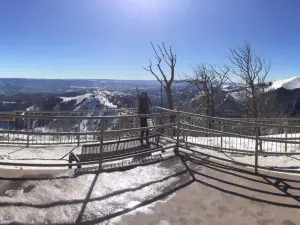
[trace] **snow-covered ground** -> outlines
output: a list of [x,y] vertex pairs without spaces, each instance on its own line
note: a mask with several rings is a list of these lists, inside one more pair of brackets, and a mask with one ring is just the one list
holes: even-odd
[[[1,181],[0,190],[0,223],[45,224],[77,224],[77,222],[86,222],[86,224],[113,224],[122,222],[122,216],[115,217],[115,214],[132,208],[152,199],[169,190],[176,187],[190,179],[188,173],[184,173],[178,177],[174,174],[185,170],[184,164],[177,158],[153,165],[138,167],[134,169],[121,172],[116,172],[96,174],[89,174],[65,178],[66,174],[62,174],[56,178],[43,180],[9,181]],[[151,204],[138,210],[151,212]]]

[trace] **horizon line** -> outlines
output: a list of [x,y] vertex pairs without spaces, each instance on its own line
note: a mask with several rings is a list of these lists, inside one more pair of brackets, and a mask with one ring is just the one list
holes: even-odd
[[158,81],[157,79],[125,79],[116,79],[98,78],[31,78],[23,77],[25,78],[17,77],[0,77],[0,79],[16,79],[36,80],[104,80],[111,81],[115,80],[120,81],[155,81],[159,82]]

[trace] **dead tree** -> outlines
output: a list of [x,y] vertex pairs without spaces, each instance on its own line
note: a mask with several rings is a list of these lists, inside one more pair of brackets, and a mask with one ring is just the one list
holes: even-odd
[[196,87],[198,90],[199,97],[200,95],[201,104],[199,104],[200,109],[205,115],[210,116],[215,116],[217,105],[217,99],[222,91],[222,87],[227,80],[228,82],[228,75],[229,69],[226,65],[224,68],[217,68],[216,66],[201,64],[203,65],[199,65],[193,69],[193,76],[187,76],[185,81],[189,84]]
[[[228,75],[229,69],[226,65],[224,68],[218,68],[214,66],[202,64],[195,67],[193,72],[193,76],[187,76],[186,81],[189,84],[195,86],[198,90],[199,101],[200,101],[199,107],[199,111],[204,113],[205,115],[213,117],[215,116],[215,113],[218,106],[218,99],[222,93],[222,87],[228,79]],[[208,128],[212,129],[214,123],[213,119],[208,119],[207,124]]]
[[262,57],[256,55],[253,51],[249,43],[245,43],[243,46],[239,46],[235,49],[231,49],[229,59],[232,65],[231,70],[234,74],[240,78],[244,86],[243,91],[245,92],[244,99],[247,115],[251,117],[257,118],[262,116],[263,109],[265,101],[263,101],[263,95],[265,91],[268,86],[269,82],[267,82],[267,76],[269,72],[270,68],[270,64],[265,61]]
[[[172,93],[172,85],[174,81],[175,75],[175,68],[177,60],[177,56],[173,52],[171,46],[170,46],[168,51],[163,42],[161,46],[159,44],[158,47],[159,52],[154,46],[152,42],[151,41],[151,45],[155,54],[156,61],[156,65],[158,69],[159,73],[155,72],[152,65],[152,61],[150,59],[149,62],[149,66],[147,67],[143,67],[146,71],[150,72],[164,88],[167,96],[168,104],[168,108],[172,110],[174,109],[174,105]],[[167,74],[162,68],[162,63],[166,64],[169,67],[170,71],[168,76]]]

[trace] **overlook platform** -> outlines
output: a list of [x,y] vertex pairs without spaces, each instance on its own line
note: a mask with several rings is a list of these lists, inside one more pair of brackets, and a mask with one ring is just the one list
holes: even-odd
[[[177,224],[229,224],[258,225],[267,224],[296,225],[300,219],[300,119],[233,119],[215,118],[156,107],[151,115],[136,115],[133,110],[123,109],[118,111],[119,115],[98,117],[83,115],[76,115],[72,112],[28,112],[14,113],[14,119],[8,121],[9,115],[3,115],[2,130],[0,130],[0,208],[0,224],[50,224],[158,224],[162,225]],[[116,145],[122,140],[136,140],[140,133],[139,117],[148,117],[150,134],[158,134],[160,138],[158,147],[140,152],[138,141],[130,141],[126,148],[135,148],[139,151],[132,151],[125,155]],[[83,144],[99,144],[99,160],[68,163],[70,153],[81,154]],[[114,152],[117,157],[109,159],[104,158],[106,152]],[[74,169],[68,169],[71,164]]]

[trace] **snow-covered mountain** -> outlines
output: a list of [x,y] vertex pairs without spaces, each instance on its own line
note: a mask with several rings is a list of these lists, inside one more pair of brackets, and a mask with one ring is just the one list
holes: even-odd
[[[128,107],[131,108],[135,106],[135,96],[129,95],[122,92],[114,91],[112,92],[104,90],[95,90],[70,97],[60,96],[49,98],[28,107],[26,111],[38,115],[40,111],[49,111],[58,112],[69,111],[68,116],[84,116],[88,117],[93,116],[108,116],[119,115],[119,111],[113,109]],[[31,121],[31,129],[38,132],[42,130],[54,131],[58,131],[60,132],[73,130],[79,126],[80,131],[92,131],[99,130],[100,125],[100,121],[95,119],[85,119],[78,121],[74,120],[48,120],[38,119]],[[9,127],[12,129],[25,129],[26,123],[21,119],[17,119],[15,122],[11,121]],[[113,126],[114,120],[104,122],[109,126]],[[53,113],[48,113],[47,116],[53,115]],[[0,121],[0,125],[4,126]]]
[[281,88],[287,89],[288,90],[292,90],[300,88],[300,77],[293,77],[288,79],[278,80],[274,81],[272,85],[270,86],[268,90],[275,90]]
[[112,109],[134,104],[134,97],[130,95],[125,94],[122,92],[117,92],[119,91],[112,92],[104,90],[96,90],[84,94],[72,97],[57,97],[60,101],[54,108],[59,111],[61,105],[66,104],[70,104],[74,106],[74,111],[81,110],[100,110],[109,108]]

